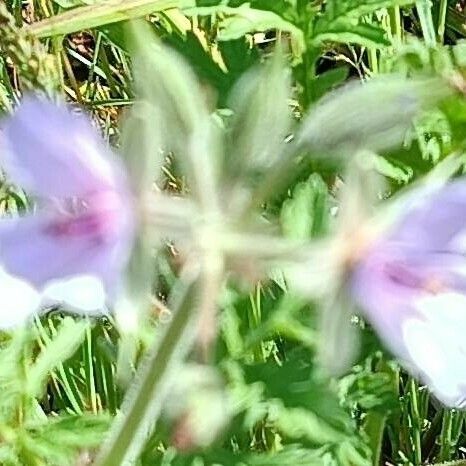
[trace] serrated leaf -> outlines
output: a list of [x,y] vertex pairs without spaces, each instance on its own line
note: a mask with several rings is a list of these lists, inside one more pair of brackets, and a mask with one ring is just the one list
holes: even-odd
[[328,424],[321,418],[311,411],[299,407],[293,408],[285,408],[281,401],[275,400],[269,405],[268,416],[268,420],[273,423],[278,430],[286,437],[295,441],[299,440],[304,443],[321,445],[337,443],[344,440],[345,436],[342,432],[335,429]]
[[382,372],[371,372],[361,371],[355,374],[351,374],[343,379],[342,385],[344,389],[343,398],[343,403],[348,406],[356,403],[366,410],[377,410],[384,413],[397,407],[396,401],[396,376],[388,371]]
[[329,0],[326,4],[326,11],[322,18],[328,21],[330,21],[343,16],[350,18],[360,18],[360,17],[374,12],[383,8],[413,4],[415,0]]
[[25,329],[17,329],[9,338],[7,342],[2,344],[0,355],[0,391],[2,395],[0,398],[0,417],[3,422],[9,422],[14,414],[22,396],[24,391],[25,377],[23,366],[26,350],[30,345],[32,339],[31,332]]
[[93,415],[88,414],[80,416],[62,416],[55,418],[49,418],[48,421],[38,424],[29,423],[25,433],[21,437],[21,441],[27,445],[28,455],[32,454],[43,461],[48,465],[53,466],[61,466],[65,464],[80,464],[77,459],[79,455],[84,453],[89,450],[100,446],[111,423],[111,417],[106,414]]
[[53,419],[49,419],[46,423],[39,425],[29,425],[28,428],[34,436],[41,437],[43,441],[48,442],[60,447],[77,448],[91,448],[100,445],[113,418],[109,415],[104,413],[102,414],[87,414],[79,416],[63,416]]
[[263,393],[266,404],[270,401],[279,400],[283,408],[296,408],[311,412],[316,417],[340,435],[347,434],[352,431],[352,423],[350,418],[340,406],[338,398],[329,388],[327,383],[316,378],[315,369],[309,362],[310,353],[297,349],[288,355],[288,359],[279,366],[273,361],[244,367],[245,380],[250,384],[259,383],[263,384]]
[[294,445],[287,445],[281,450],[276,452],[270,453],[252,455],[248,455],[245,460],[245,464],[249,466],[283,466],[288,465],[311,466],[337,466],[334,460],[326,449],[308,449],[298,444]]
[[317,44],[327,41],[346,43],[354,43],[370,47],[388,45],[390,44],[385,32],[382,28],[366,23],[361,20],[363,16],[368,15],[383,8],[406,5],[413,3],[413,0],[329,0],[326,4],[325,12],[316,21],[313,31],[313,40]]
[[219,40],[231,40],[240,38],[247,34],[258,32],[263,32],[274,29],[291,34],[298,45],[298,50],[305,50],[306,46],[303,33],[299,28],[273,11],[251,8],[250,3],[244,3],[236,8],[222,5],[207,7],[200,7],[185,9],[184,12],[190,15],[225,15],[225,17],[220,19],[218,37]]

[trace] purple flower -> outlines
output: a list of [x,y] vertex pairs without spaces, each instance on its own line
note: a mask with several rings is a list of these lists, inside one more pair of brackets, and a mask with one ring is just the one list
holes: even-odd
[[63,303],[73,310],[86,312],[101,311],[107,300],[115,296],[131,250],[135,227],[133,200],[127,177],[123,167],[106,146],[86,118],[73,114],[66,107],[29,97],[24,99],[15,114],[2,122],[0,135],[2,144],[0,161],[9,178],[35,196],[36,208],[33,214],[18,218],[0,220],[0,306],[2,310],[0,326],[8,326],[23,320],[42,304]]
[[409,201],[405,213],[391,229],[374,243],[353,269],[350,284],[351,292],[367,318],[389,348],[401,361],[405,368],[422,380],[442,402],[450,406],[466,408],[466,183],[463,178],[428,194],[421,190]]

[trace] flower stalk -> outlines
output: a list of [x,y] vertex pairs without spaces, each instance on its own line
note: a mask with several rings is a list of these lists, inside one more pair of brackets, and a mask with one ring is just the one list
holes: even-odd
[[159,417],[176,370],[190,349],[194,340],[197,315],[192,301],[196,299],[197,291],[196,280],[198,271],[188,264],[185,271],[187,276],[184,280],[180,280],[179,289],[174,290],[175,299],[172,305],[173,317],[161,338],[157,338],[145,361],[140,366],[135,382],[127,394],[119,417],[114,424],[107,441],[104,445],[95,462],[96,466],[114,466],[128,463],[136,458]]

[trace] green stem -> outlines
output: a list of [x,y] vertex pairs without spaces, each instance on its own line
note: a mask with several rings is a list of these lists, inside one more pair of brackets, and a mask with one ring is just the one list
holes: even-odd
[[178,365],[183,359],[191,347],[194,335],[196,312],[193,312],[193,303],[196,287],[192,279],[182,284],[183,289],[176,293],[178,297],[178,305],[173,305],[174,315],[165,333],[156,342],[150,353],[139,369],[135,384],[130,388],[122,407],[122,412],[115,422],[109,438],[104,445],[95,462],[95,466],[118,466],[131,461],[138,455],[146,440],[147,434],[154,426],[161,413],[163,403],[170,388],[170,383]]
[[413,378],[409,382],[409,386],[411,402],[411,409],[412,431],[412,441],[414,453],[414,466],[420,466],[422,463],[421,433],[420,430],[421,426],[419,409],[418,396],[418,388],[416,383]]
[[436,43],[436,37],[435,30],[432,17],[431,4],[429,0],[420,0],[416,2],[416,9],[420,20],[423,37],[425,42],[428,47],[435,47]]
[[389,14],[391,34],[392,38],[398,43],[402,43],[402,37],[403,31],[401,21],[401,14],[399,6],[394,6],[393,8],[389,8],[388,14]]
[[439,5],[438,23],[437,26],[437,35],[439,43],[443,43],[444,42],[444,38],[446,22],[446,18],[448,5],[448,1],[446,0],[440,0]]
[[379,71],[378,60],[377,53],[377,49],[373,48],[369,48],[368,51],[368,56],[369,66],[371,70],[372,74],[377,74]]
[[[250,294],[250,305],[248,313],[249,327],[252,331],[258,328],[261,324],[262,319],[261,306],[261,287],[259,283],[256,287],[255,292]],[[254,361],[257,362],[265,362],[266,358],[264,344],[261,339],[253,349]]]
[[364,429],[369,439],[369,446],[372,452],[372,465],[377,466],[380,464],[381,451],[383,436],[387,415],[376,411],[372,411],[367,414],[365,420],[364,425]]
[[452,414],[451,410],[446,410],[444,413],[441,433],[440,440],[440,450],[438,458],[439,461],[444,462],[450,459],[452,439]]

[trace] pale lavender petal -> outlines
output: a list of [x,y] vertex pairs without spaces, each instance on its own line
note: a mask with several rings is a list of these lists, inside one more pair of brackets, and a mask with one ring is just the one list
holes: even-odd
[[415,193],[408,202],[405,215],[398,221],[389,237],[391,241],[406,245],[412,249],[447,251],[457,252],[456,248],[452,247],[451,242],[459,235],[466,231],[466,183],[464,179],[460,179],[446,185],[434,193],[426,193],[422,191]]
[[[380,336],[387,347],[400,361],[405,368],[424,382],[439,400],[448,406],[461,408],[466,406],[466,342],[464,338],[466,331],[466,297],[464,285],[466,281],[463,276],[461,290],[446,287],[435,290],[420,286],[421,282],[429,278],[406,261],[403,268],[393,268],[392,257],[389,247],[385,252],[378,251],[371,254],[356,268],[351,280],[351,289],[356,300],[363,310],[365,316]],[[448,272],[458,277],[462,277],[460,269]]]
[[12,180],[31,192],[43,197],[64,197],[77,196],[106,187],[117,187],[123,175],[121,167],[106,147],[96,131],[85,117],[72,114],[67,107],[32,97],[26,97],[22,102],[16,112],[2,123],[0,163]]
[[66,231],[61,230],[63,219],[52,213],[0,221],[0,263],[7,272],[29,282],[41,290],[50,280],[59,280],[79,275],[92,275],[100,278],[109,294],[115,293],[131,250],[134,231],[134,220],[130,210],[121,205],[117,219],[112,226],[112,230],[101,232],[94,228],[94,220],[87,224],[88,220],[80,218],[77,226],[83,230],[71,235]]
[[[394,229],[391,234],[375,243],[354,268],[349,285],[354,299],[388,348],[412,374],[419,377],[444,404],[463,408],[466,404],[466,341],[464,337],[466,330],[466,277],[465,256],[451,247],[452,239],[462,234],[464,221],[456,222],[461,213],[461,201],[462,187],[455,183],[438,193],[440,197],[427,200],[427,205],[415,212],[419,225],[411,223],[407,226],[401,222],[398,230]],[[448,225],[450,218],[443,218],[444,228],[436,222],[429,224],[428,213],[438,198],[443,205],[452,208],[449,212],[453,226]],[[409,209],[406,215],[406,222],[411,222]],[[417,229],[429,225],[431,230]],[[455,202],[455,194],[459,196],[459,204]]]
[[380,251],[375,248],[374,252],[368,254],[354,270],[350,282],[350,290],[356,302],[364,312],[364,315],[372,325],[391,351],[399,358],[406,360],[408,356],[405,350],[402,337],[401,326],[404,318],[414,312],[411,303],[413,297],[412,288],[400,285],[399,280],[390,277],[391,270],[387,269],[387,262],[390,256],[396,261],[396,256],[391,255],[385,244],[379,244]]

